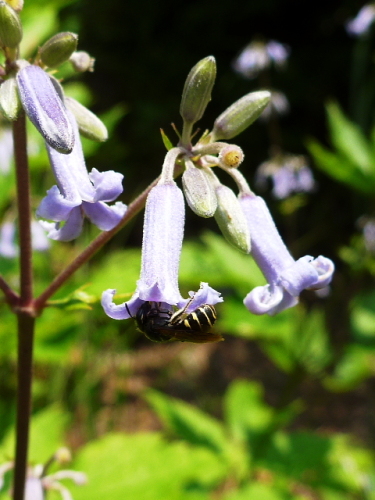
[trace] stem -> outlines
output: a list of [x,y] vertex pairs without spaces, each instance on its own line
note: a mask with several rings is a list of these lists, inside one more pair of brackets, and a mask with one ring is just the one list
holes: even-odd
[[109,231],[103,232],[93,240],[85,250],[80,254],[59,274],[39,297],[35,299],[33,305],[34,311],[38,312],[46,305],[46,301],[73,275],[75,271],[85,263],[99,250],[121,229],[136,215],[141,211],[145,204],[147,196],[150,191],[158,182],[160,178],[157,178],[129,205],[127,210],[119,224]]
[[24,496],[27,466],[30,415],[31,411],[32,363],[32,355],[35,320],[33,316],[31,307],[33,296],[32,257],[31,238],[30,184],[27,151],[26,126],[25,115],[23,111],[13,125],[14,152],[15,158],[17,190],[17,201],[20,249],[20,295],[18,306],[15,310],[17,315],[18,331],[17,395],[16,443],[13,496],[13,500],[23,500]]
[[31,410],[32,365],[32,356],[35,318],[21,313],[18,316],[18,355],[17,378],[18,385],[17,394],[17,412],[16,435],[16,449],[14,473],[13,500],[23,500],[25,487],[29,438],[29,426]]
[[0,277],[0,290],[2,290],[5,296],[6,301],[11,307],[15,306],[20,303],[19,302],[19,297],[17,293],[13,290],[12,289],[4,279],[1,275]]

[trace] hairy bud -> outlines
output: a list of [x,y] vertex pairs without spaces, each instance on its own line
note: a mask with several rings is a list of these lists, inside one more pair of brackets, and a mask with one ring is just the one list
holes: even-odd
[[267,91],[257,91],[246,95],[234,103],[221,114],[215,121],[213,130],[211,134],[212,142],[219,140],[229,140],[236,136],[244,130],[256,120],[270,101],[271,94]]
[[22,38],[22,27],[20,19],[16,11],[9,5],[4,1],[0,0],[0,43],[3,47],[7,47],[14,48],[18,46]]
[[0,87],[0,109],[5,118],[11,121],[13,121],[17,119],[19,111],[21,107],[21,103],[19,97],[17,89],[17,83],[15,78],[12,77],[2,83]]
[[93,113],[84,106],[74,99],[70,97],[65,97],[65,104],[67,107],[74,115],[78,125],[81,135],[89,139],[99,142],[105,141],[108,137],[108,133],[107,129],[101,120]]
[[73,69],[78,72],[83,72],[87,71],[92,72],[94,71],[94,67],[95,59],[90,56],[87,52],[83,51],[75,51],[71,56],[69,60],[72,65]]
[[216,75],[216,64],[214,56],[208,56],[197,63],[191,70],[187,78],[184,86],[180,108],[180,113],[184,121],[188,123],[194,123],[200,120],[211,98],[211,94]]
[[203,169],[192,166],[187,168],[182,175],[182,181],[185,197],[190,208],[199,216],[207,218],[213,216],[217,207],[217,202],[215,190],[209,177]]
[[56,67],[68,60],[77,48],[78,39],[78,35],[70,32],[61,32],[49,39],[39,50],[39,56],[43,64],[49,67]]

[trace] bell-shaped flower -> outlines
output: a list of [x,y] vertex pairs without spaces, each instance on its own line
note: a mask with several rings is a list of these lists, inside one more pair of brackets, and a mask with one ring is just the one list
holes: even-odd
[[189,302],[186,312],[189,313],[204,304],[209,304],[213,305],[223,300],[218,293],[205,283],[201,284],[200,290],[196,293],[190,292],[191,299],[185,299],[181,296],[178,285],[178,271],[183,238],[185,213],[184,201],[182,192],[175,182],[173,180],[166,182],[160,182],[149,193],[145,207],[141,273],[135,292],[128,302],[117,305],[112,300],[117,290],[106,290],[102,296],[102,305],[107,315],[114,319],[120,320],[136,316],[137,312],[145,301],[161,303],[172,311],[172,306],[183,307]]
[[265,313],[273,315],[297,304],[299,296],[302,290],[307,289],[317,290],[325,287],[330,283],[334,270],[334,263],[329,259],[320,255],[316,260],[310,256],[305,256],[295,261],[287,249],[278,232],[271,215],[263,199],[251,194],[241,194],[240,203],[248,222],[250,230],[252,247],[251,252],[255,261],[268,281],[267,285],[254,288],[244,299],[244,304],[252,313],[260,315]]
[[57,183],[47,193],[37,210],[38,217],[54,221],[54,223],[39,221],[48,232],[48,237],[55,240],[70,241],[79,235],[83,226],[84,215],[101,230],[108,231],[117,225],[125,213],[127,208],[123,203],[118,202],[111,206],[106,203],[115,200],[123,191],[122,183],[123,175],[114,171],[100,172],[95,169],[88,175],[85,163],[77,124],[72,114],[67,110],[68,116],[73,128],[75,140],[73,151],[69,154],[61,154],[46,143],[48,154]]

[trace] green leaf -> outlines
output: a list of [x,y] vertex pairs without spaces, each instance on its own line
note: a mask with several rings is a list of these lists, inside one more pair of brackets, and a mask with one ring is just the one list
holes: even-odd
[[78,451],[72,469],[84,471],[88,477],[88,484],[84,486],[69,486],[74,500],[118,500],[131,499],[154,500],[203,500],[208,498],[208,493],[219,481],[224,479],[226,472],[226,468],[217,457],[206,449],[193,447],[186,443],[178,442],[168,443],[159,433],[149,433],[130,435],[117,433],[108,435],[88,444]]
[[313,157],[317,166],[333,178],[357,190],[366,194],[373,194],[375,187],[375,182],[372,176],[367,176],[345,157],[339,154],[330,151],[324,147],[314,139],[307,140],[307,147],[310,153]]
[[[58,448],[64,445],[64,432],[70,416],[62,410],[58,405],[52,405],[37,413],[32,417],[31,424],[29,454],[29,463],[44,463],[56,452]],[[3,462],[14,456],[14,444],[15,440],[14,433],[14,428],[8,432],[0,448],[0,453]]]
[[223,425],[217,420],[194,407],[182,401],[177,400],[153,390],[149,390],[143,395],[166,426],[175,434],[193,444],[203,446],[217,453],[223,453],[227,447],[227,441]]
[[369,176],[374,179],[375,170],[374,159],[369,143],[358,126],[345,117],[337,103],[331,102],[326,106],[332,142],[339,153],[345,158],[345,157],[359,169],[365,175]]
[[172,149],[173,148],[173,144],[172,143],[168,137],[165,133],[163,129],[160,129],[160,131],[162,138],[163,143],[167,150],[168,151]]

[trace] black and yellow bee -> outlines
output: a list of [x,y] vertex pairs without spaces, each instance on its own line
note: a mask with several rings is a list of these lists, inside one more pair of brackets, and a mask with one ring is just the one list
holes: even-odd
[[144,302],[137,312],[135,319],[139,330],[145,334],[147,338],[155,342],[181,341],[182,342],[186,341],[196,343],[203,343],[216,342],[224,339],[221,335],[210,331],[217,319],[215,307],[206,303],[202,306],[189,313],[185,313],[189,303],[183,308],[174,313],[167,309],[161,307],[160,303],[152,302]]

